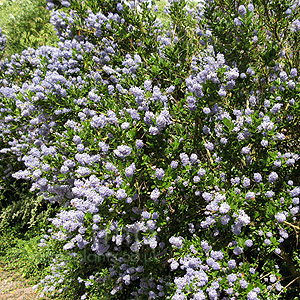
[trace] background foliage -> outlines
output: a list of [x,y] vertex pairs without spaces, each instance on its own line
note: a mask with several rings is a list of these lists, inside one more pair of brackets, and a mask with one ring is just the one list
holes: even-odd
[[5,58],[16,53],[20,53],[27,48],[36,48],[43,45],[56,45],[58,40],[53,29],[53,25],[49,22],[50,18],[50,14],[46,7],[46,0],[2,0],[0,7],[0,26],[7,39],[7,45],[5,53]]

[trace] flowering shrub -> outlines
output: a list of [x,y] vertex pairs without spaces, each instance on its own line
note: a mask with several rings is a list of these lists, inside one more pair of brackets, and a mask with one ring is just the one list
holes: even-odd
[[299,1],[240,3],[222,0],[208,1],[191,10],[183,0],[170,1],[164,10],[171,20],[170,29],[165,29],[156,16],[156,7],[144,2],[88,1],[71,1],[48,1],[47,7],[52,11],[51,21],[60,39],[58,48],[45,46],[27,50],[2,63],[1,94],[1,172],[33,182],[31,189],[48,201],[60,204],[60,211],[52,221],[53,226],[41,242],[41,247],[48,247],[55,243],[63,255],[53,261],[52,273],[39,283],[42,294],[76,291],[82,299],[93,297],[100,299],[277,299],[286,295],[300,281],[293,252],[297,250],[299,211],[299,89],[298,67]]

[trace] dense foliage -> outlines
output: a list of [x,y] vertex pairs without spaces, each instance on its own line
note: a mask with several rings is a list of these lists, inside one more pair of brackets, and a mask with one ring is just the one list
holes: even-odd
[[52,225],[40,242],[40,247],[56,252],[49,274],[36,286],[43,295],[65,295],[69,299],[226,299],[295,299],[299,295],[300,273],[298,241],[300,184],[299,179],[299,49],[299,2],[294,0],[254,1],[210,0],[192,7],[184,0],[170,0],[164,11],[170,24],[164,26],[157,16],[158,7],[143,1],[128,2],[84,0],[56,1],[48,0],[47,7],[51,12],[51,21],[60,40],[57,47],[43,46],[36,49],[30,48],[0,63],[1,130],[0,171],[3,178],[13,177],[17,182],[30,182],[30,193],[59,207],[58,213],[51,219]]

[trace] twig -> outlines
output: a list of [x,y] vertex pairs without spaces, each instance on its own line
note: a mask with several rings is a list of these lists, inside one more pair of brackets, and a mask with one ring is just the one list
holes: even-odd
[[294,228],[300,230],[300,227],[297,226],[290,223],[286,221],[283,222],[288,225],[289,225]]
[[283,290],[279,292],[281,293],[278,294],[278,297],[284,290],[285,289],[286,289],[294,282],[300,278],[300,276],[298,276],[298,277],[294,279],[286,286],[285,286]]
[[[205,147],[208,156],[211,164],[213,164],[213,160],[209,150],[206,148]],[[202,138],[204,143],[206,143],[205,139],[204,138],[203,136]]]

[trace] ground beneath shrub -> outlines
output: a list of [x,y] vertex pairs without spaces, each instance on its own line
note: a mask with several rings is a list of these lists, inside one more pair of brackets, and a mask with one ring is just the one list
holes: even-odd
[[12,271],[8,271],[3,268],[4,267],[0,265],[0,300],[26,300],[39,299],[38,295],[26,281],[26,280]]

